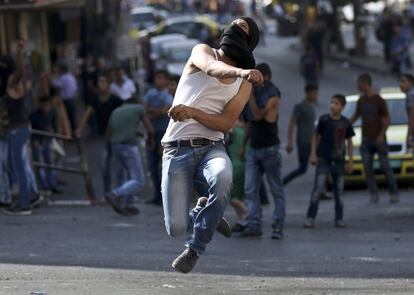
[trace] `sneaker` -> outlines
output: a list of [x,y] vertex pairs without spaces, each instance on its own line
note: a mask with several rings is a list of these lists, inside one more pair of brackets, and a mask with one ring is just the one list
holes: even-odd
[[56,189],[53,189],[51,190],[52,194],[56,194],[57,195],[65,193],[61,190],[54,188]]
[[248,226],[241,232],[240,233],[240,237],[253,237],[251,238],[257,237],[261,237],[262,235],[262,231],[259,229],[252,229],[252,228]]
[[105,199],[107,203],[111,205],[112,209],[117,213],[121,215],[127,215],[127,214],[123,207],[122,209],[121,198],[115,195],[114,193],[110,192],[106,194],[105,195]]
[[390,199],[390,203],[399,203],[399,196],[395,194],[394,194],[392,195],[391,195]]
[[338,228],[346,228],[347,226],[344,222],[343,220],[339,220],[335,221],[335,227]]
[[13,206],[15,207],[3,208],[3,212],[9,215],[31,215],[32,213],[31,209],[29,208],[23,208],[19,206]]
[[237,222],[232,228],[232,232],[237,233],[241,232],[245,230],[247,226],[247,224],[243,224],[239,222]]
[[304,228],[314,228],[315,225],[314,220],[313,218],[307,218],[304,224],[303,223]]
[[139,214],[140,212],[140,211],[137,207],[133,206],[128,206],[124,208],[123,207],[123,211],[127,214],[126,215],[130,216],[134,216]]
[[[232,235],[232,229],[228,221],[223,217],[222,217],[216,229],[217,231],[227,238],[230,238]],[[197,203],[196,207],[200,207],[204,208],[207,204],[208,200],[208,198],[204,197],[200,197],[197,202]]]
[[222,218],[219,223],[216,229],[219,233],[223,235],[224,237],[229,238],[232,236],[232,229],[228,221],[223,217]]
[[273,226],[273,230],[271,236],[272,239],[276,239],[278,240],[283,239],[283,228],[278,226],[274,227]]
[[30,203],[30,208],[33,209],[37,207],[44,201],[44,197],[41,195],[37,195],[36,198],[32,199]]
[[373,194],[375,195],[371,195],[370,199],[370,203],[375,204],[377,204],[379,201],[379,195],[377,194]]
[[10,207],[11,206],[11,202],[9,203],[4,202],[0,202],[0,207],[5,207],[3,208]]
[[172,264],[172,267],[176,270],[183,273],[187,273],[191,271],[194,267],[199,257],[197,253],[193,250],[189,248],[188,248],[174,260]]

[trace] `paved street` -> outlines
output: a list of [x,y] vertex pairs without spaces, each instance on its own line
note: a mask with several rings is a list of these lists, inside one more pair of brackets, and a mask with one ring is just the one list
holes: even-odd
[[[302,228],[314,171],[310,171],[307,175],[295,181],[286,188],[287,200],[287,218],[285,239],[281,241],[270,240],[271,206],[264,208],[264,236],[260,239],[248,239],[215,237],[206,254],[202,256],[192,274],[184,275],[174,272],[170,266],[172,260],[183,250],[183,239],[172,239],[167,236],[163,227],[162,209],[140,203],[141,215],[131,218],[119,217],[107,207],[57,206],[41,208],[28,217],[11,217],[0,213],[0,294],[74,294],[279,294],[414,294],[414,264],[413,249],[414,201],[412,188],[406,188],[401,194],[401,203],[389,206],[386,193],[382,192],[381,204],[369,205],[366,191],[347,191],[345,197],[345,218],[350,227],[336,230],[333,226],[333,201],[322,202],[315,230],[307,230]],[[289,45],[297,39],[278,39],[270,36],[266,47],[259,47],[257,51],[258,60],[270,63],[273,70],[274,81],[282,91],[282,109],[280,119],[280,132],[283,145],[286,141],[287,123],[294,104],[302,99],[303,82],[298,73],[298,53]],[[324,76],[321,85],[318,113],[328,112],[329,99],[334,93],[354,94],[357,69],[343,67],[339,64],[327,62]],[[68,177],[65,199],[85,199],[79,178]],[[98,156],[96,150],[88,146],[95,173],[94,183],[99,184]],[[376,86],[395,86],[395,81],[388,77],[373,75]],[[285,173],[296,165],[296,157],[283,152]],[[225,215],[235,221],[235,213],[230,207]]]

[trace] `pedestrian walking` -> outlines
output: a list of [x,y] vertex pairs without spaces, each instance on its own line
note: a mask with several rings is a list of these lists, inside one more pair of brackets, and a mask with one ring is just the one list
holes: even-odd
[[400,80],[400,90],[406,94],[406,108],[408,120],[408,127],[407,136],[406,140],[407,146],[412,148],[414,145],[414,76],[410,74],[403,74]]
[[151,148],[147,147],[147,156],[148,166],[152,181],[154,190],[154,194],[149,203],[155,204],[160,206],[162,205],[161,184],[161,175],[160,166],[162,155],[161,140],[167,128],[169,120],[167,113],[171,107],[173,99],[173,97],[170,93],[168,88],[169,82],[169,77],[167,71],[160,70],[155,73],[154,80],[154,87],[149,89],[144,98],[145,109],[147,114],[151,121],[155,134],[155,146]]
[[105,137],[109,120],[112,113],[115,109],[122,105],[123,101],[121,99],[110,92],[110,83],[109,76],[105,74],[100,74],[98,78],[98,94],[90,99],[90,103],[85,112],[75,133],[79,137],[81,137],[87,122],[95,115],[97,122],[97,135],[104,139],[102,150],[102,176],[104,193],[108,193],[111,189],[112,180],[111,173],[111,165],[112,155],[110,142]]
[[[262,74],[254,69],[255,61],[252,52],[259,42],[259,29],[252,19],[245,17],[234,20],[223,32],[218,50],[203,44],[195,46],[181,77],[169,116],[171,120],[162,141],[164,149],[163,154],[162,191],[166,230],[168,234],[175,237],[187,235],[186,250],[173,261],[173,268],[184,273],[191,271],[211,240],[216,229],[225,236],[231,236],[230,225],[222,218],[227,205],[232,179],[232,165],[223,143],[224,134],[233,127],[250,96],[252,82],[261,84],[263,80]],[[208,190],[198,194],[209,198],[207,203],[200,202],[189,214],[189,206],[195,181],[206,183]]]
[[76,98],[78,90],[78,87],[76,79],[73,74],[69,71],[69,67],[65,64],[59,65],[59,76],[52,80],[52,86],[59,89],[60,93],[60,97],[63,101],[69,120],[72,131],[76,130]]
[[350,118],[353,124],[358,118],[362,118],[362,135],[361,154],[364,166],[366,181],[371,196],[370,201],[377,204],[379,200],[379,192],[375,177],[374,166],[374,155],[377,154],[381,168],[386,177],[388,183],[388,187],[391,197],[390,202],[395,203],[399,201],[397,184],[391,167],[389,163],[386,133],[390,123],[390,116],[386,102],[381,96],[375,93],[372,84],[372,77],[368,74],[362,74],[358,77],[357,84],[358,88],[362,95],[358,100],[355,114]]
[[296,138],[296,145],[299,163],[299,167],[292,171],[284,177],[283,182],[285,186],[297,177],[306,173],[311,152],[311,146],[312,138],[315,126],[316,114],[315,106],[314,105],[318,97],[318,87],[314,85],[305,85],[305,99],[300,103],[296,104],[292,113],[290,120],[288,132],[288,143],[285,150],[290,154],[294,148],[293,140],[295,127],[297,127]]
[[313,85],[318,86],[319,80],[319,76],[320,66],[319,62],[318,57],[315,53],[313,48],[310,44],[306,46],[306,51],[300,58],[300,69],[301,73],[304,78],[305,82],[305,85]]
[[407,67],[407,61],[409,56],[408,53],[410,41],[406,36],[402,35],[401,26],[400,24],[395,24],[393,27],[394,36],[392,37],[391,46],[392,72],[399,77],[406,71]]
[[[118,178],[118,187],[105,194],[105,199],[118,214],[129,216],[138,214],[139,210],[134,204],[134,198],[144,186],[145,182],[145,178],[143,170],[143,165],[137,143],[137,130],[140,123],[142,122],[147,131],[148,146],[154,146],[154,132],[149,120],[145,115],[144,108],[138,104],[136,98],[131,98],[124,102],[122,106],[113,111],[110,117],[107,133],[111,146],[115,168]],[[126,179],[123,178],[126,174]]]
[[245,193],[248,210],[247,221],[247,226],[241,233],[241,237],[262,236],[262,212],[259,194],[262,176],[266,174],[270,189],[270,193],[274,200],[274,208],[272,217],[273,221],[272,226],[273,229],[272,234],[272,239],[282,239],[284,226],[285,212],[285,197],[281,173],[282,160],[280,150],[280,141],[278,131],[278,126],[280,91],[271,81],[272,73],[269,65],[262,63],[256,67],[262,74],[264,78],[264,82],[262,86],[255,86],[253,91],[254,95],[250,96],[249,105],[253,114],[253,120],[248,123],[250,146],[246,157],[245,180]]
[[[342,198],[344,185],[344,176],[345,172],[352,173],[353,165],[353,145],[352,138],[355,134],[351,122],[346,117],[342,116],[342,112],[346,104],[346,100],[344,96],[340,94],[336,94],[331,98],[330,109],[330,113],[320,117],[312,140],[311,163],[316,166],[315,178],[314,185],[312,190],[310,204],[307,213],[307,219],[303,227],[310,228],[314,227],[314,222],[318,212],[320,194],[324,192],[326,183],[328,176],[331,176],[335,203],[335,226],[341,228],[346,227],[344,220],[344,206]],[[348,155],[348,162],[345,166],[345,160],[346,146]]]

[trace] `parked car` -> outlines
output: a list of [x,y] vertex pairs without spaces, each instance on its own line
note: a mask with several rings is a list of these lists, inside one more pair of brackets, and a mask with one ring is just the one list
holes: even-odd
[[162,47],[159,60],[158,59],[157,64],[161,68],[165,69],[171,74],[181,76],[183,70],[191,54],[193,47],[199,43],[199,40],[195,39],[186,39],[179,42],[170,42],[162,44],[161,48]]
[[159,57],[162,49],[162,45],[166,43],[173,42],[180,42],[188,38],[185,35],[181,34],[164,34],[166,35],[161,35],[155,36],[150,39],[150,58],[153,60],[157,60]]
[[[390,164],[398,182],[406,182],[414,180],[414,161],[410,148],[407,147],[406,140],[408,119],[407,118],[405,104],[405,95],[398,88],[385,88],[381,90],[380,95],[386,100],[391,118],[390,126],[387,131],[387,140],[389,152]],[[365,183],[365,174],[360,151],[361,141],[361,120],[359,119],[354,125],[356,135],[353,140],[354,144],[354,171],[352,175],[347,175],[345,178],[346,185],[353,185]],[[359,96],[357,95],[347,96],[347,104],[343,114],[349,118],[354,114]],[[379,162],[375,158],[374,165],[377,181],[385,181],[385,178],[380,168]]]
[[139,31],[148,29],[149,28],[154,26],[158,23],[160,19],[160,15],[154,8],[148,7],[136,7],[131,10],[131,19],[132,29],[135,29]]
[[173,34],[182,34],[188,37],[188,38],[197,39],[205,43],[211,36],[218,36],[221,28],[219,24],[210,18],[205,16],[182,16],[180,17],[173,17],[168,19],[156,26],[154,26],[145,31],[140,32],[139,37],[144,37],[147,35],[156,36],[154,35]]

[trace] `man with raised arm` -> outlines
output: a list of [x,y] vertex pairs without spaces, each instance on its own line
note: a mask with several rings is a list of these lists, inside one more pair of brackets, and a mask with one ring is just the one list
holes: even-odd
[[[177,88],[172,107],[169,112],[170,122],[162,141],[163,148],[162,191],[166,230],[170,236],[177,237],[186,235],[186,250],[174,260],[172,267],[178,271],[186,273],[191,271],[211,240],[216,229],[226,237],[231,236],[231,230],[223,215],[228,202],[228,197],[232,181],[232,165],[223,143],[224,134],[232,128],[248,100],[252,89],[251,83],[262,85],[264,76],[255,68],[255,62],[252,52],[258,43],[260,34],[257,25],[251,18],[242,17],[233,21],[224,31],[221,37],[219,50],[203,44],[196,45],[185,67]],[[200,198],[195,208],[190,211],[190,205],[193,189],[196,184]]]

